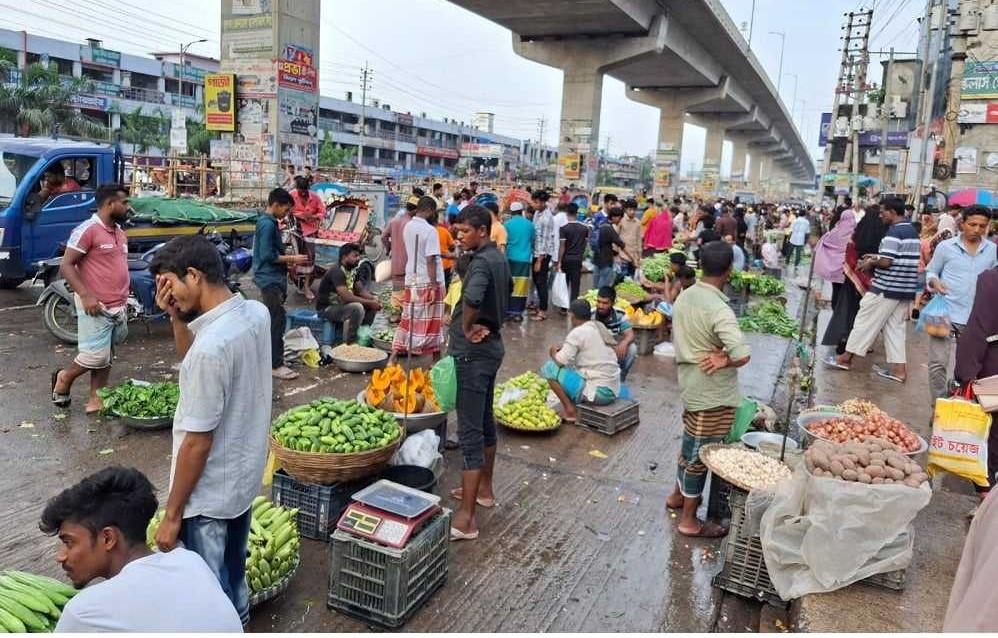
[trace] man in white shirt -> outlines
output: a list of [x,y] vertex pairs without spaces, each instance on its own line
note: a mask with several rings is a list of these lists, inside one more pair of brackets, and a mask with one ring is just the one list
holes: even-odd
[[[196,553],[179,548],[167,553],[155,554],[146,546],[146,529],[158,506],[153,487],[146,477],[135,468],[107,467],[64,491],[48,502],[41,516],[40,529],[48,535],[57,535],[61,542],[56,559],[76,588],[84,588],[65,605],[55,631],[79,633],[117,632],[141,633],[162,632],[242,632],[238,614],[213,573]],[[105,580],[87,587],[95,578]]]
[[180,396],[173,423],[173,446],[170,489],[163,520],[156,535],[156,545],[167,553],[179,544],[200,555],[215,574],[245,624],[249,617],[249,591],[245,579],[245,559],[249,534],[252,501],[259,493],[267,456],[272,403],[272,381],[270,373],[270,317],[264,304],[233,295],[225,284],[222,263],[214,246],[202,236],[188,236],[172,240],[158,252],[149,268],[157,278],[157,304],[170,316],[176,348],[183,358],[179,376]]
[[804,246],[806,243],[807,237],[810,232],[811,224],[809,217],[805,211],[801,211],[800,215],[791,223],[789,241],[791,245],[794,256],[794,264],[795,268],[799,266],[802,258]]
[[424,196],[419,198],[412,219],[404,228],[403,239],[406,251],[405,284],[405,295],[402,307],[403,314],[398,328],[395,333],[389,365],[393,365],[399,352],[407,352],[416,356],[432,354],[434,361],[439,360],[444,341],[444,315],[445,279],[441,259],[439,235],[436,229],[426,221],[436,213],[436,201],[432,197]]

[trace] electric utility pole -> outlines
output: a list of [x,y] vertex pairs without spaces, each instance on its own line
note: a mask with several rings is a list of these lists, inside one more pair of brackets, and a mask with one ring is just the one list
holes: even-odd
[[357,165],[359,167],[363,166],[364,146],[364,138],[366,130],[366,109],[367,101],[366,97],[367,93],[371,88],[371,82],[373,78],[373,72],[370,68],[366,60],[365,65],[361,71],[361,112],[359,128],[359,135]]
[[[914,192],[916,210],[919,214],[923,211],[922,189],[926,171],[926,164],[928,160],[928,146],[938,74],[938,61],[945,52],[946,40],[943,30],[947,17],[947,4],[940,4],[935,0],[927,0],[926,13],[925,59],[923,68],[930,74],[927,89],[924,74],[922,81],[922,96],[921,100],[922,132],[921,141]],[[937,50],[932,51],[932,33],[934,29],[938,30],[939,45]],[[939,19],[935,19],[937,11]]]

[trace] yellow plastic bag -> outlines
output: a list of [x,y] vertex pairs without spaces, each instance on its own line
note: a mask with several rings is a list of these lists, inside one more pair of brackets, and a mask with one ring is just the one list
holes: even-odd
[[313,348],[302,353],[301,360],[308,368],[318,369],[321,358],[318,350]]
[[931,477],[940,472],[946,472],[965,479],[983,487],[989,486],[987,466],[988,453],[987,444],[992,418],[978,403],[963,397],[956,397],[947,399],[937,399],[935,406],[932,435],[929,445],[927,471]]
[[462,292],[462,284],[460,279],[454,279],[450,285],[444,300],[445,305],[453,310],[460,301]]
[[277,459],[273,452],[269,452],[267,461],[263,477],[263,485],[267,487],[271,486],[273,475],[277,470],[281,469],[280,463]]

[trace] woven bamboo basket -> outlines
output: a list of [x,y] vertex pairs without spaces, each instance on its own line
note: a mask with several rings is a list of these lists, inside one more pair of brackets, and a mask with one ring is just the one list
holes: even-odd
[[295,480],[306,483],[323,485],[356,480],[377,474],[385,468],[401,444],[405,436],[404,430],[398,439],[388,446],[374,450],[351,453],[322,453],[300,452],[286,448],[271,436],[270,447],[280,466]]

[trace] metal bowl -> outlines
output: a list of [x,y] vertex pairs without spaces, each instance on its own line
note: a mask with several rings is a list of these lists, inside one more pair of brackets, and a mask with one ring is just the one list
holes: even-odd
[[[759,449],[761,443],[766,442],[774,443],[778,446],[782,446],[783,435],[776,433],[752,431],[754,432],[747,432],[742,436],[741,441],[743,444],[752,449]],[[792,449],[795,450],[799,448],[798,442],[788,436],[786,446],[788,450]]]
[[153,417],[148,418],[117,415],[126,426],[141,430],[157,430],[172,426],[173,420],[173,416]]
[[[800,414],[797,419],[797,425],[802,437],[801,441],[805,448],[809,446],[815,440],[820,440],[834,443],[834,441],[816,435],[810,432],[806,427],[812,423],[830,418],[841,418],[849,420],[863,421],[862,417],[844,414],[840,412],[813,412],[806,414]],[[928,444],[926,440],[915,432],[912,432],[919,441],[919,447],[914,451],[909,452],[901,451],[901,454],[908,456],[915,456],[928,450]]]
[[338,368],[345,372],[358,373],[370,372],[376,369],[384,368],[387,364],[388,356],[387,352],[381,352],[382,356],[379,360],[371,361],[362,361],[341,359],[333,356],[332,360]]
[[[405,424],[407,434],[427,429],[433,429],[445,422],[447,418],[447,412],[438,411],[438,412],[411,414],[406,418],[406,414],[395,412],[390,412],[400,426]],[[368,405],[366,400],[365,391],[360,391],[356,397],[357,401],[363,405]]]
[[384,340],[378,338],[372,337],[371,341],[371,345],[376,348],[391,353],[393,342]]

